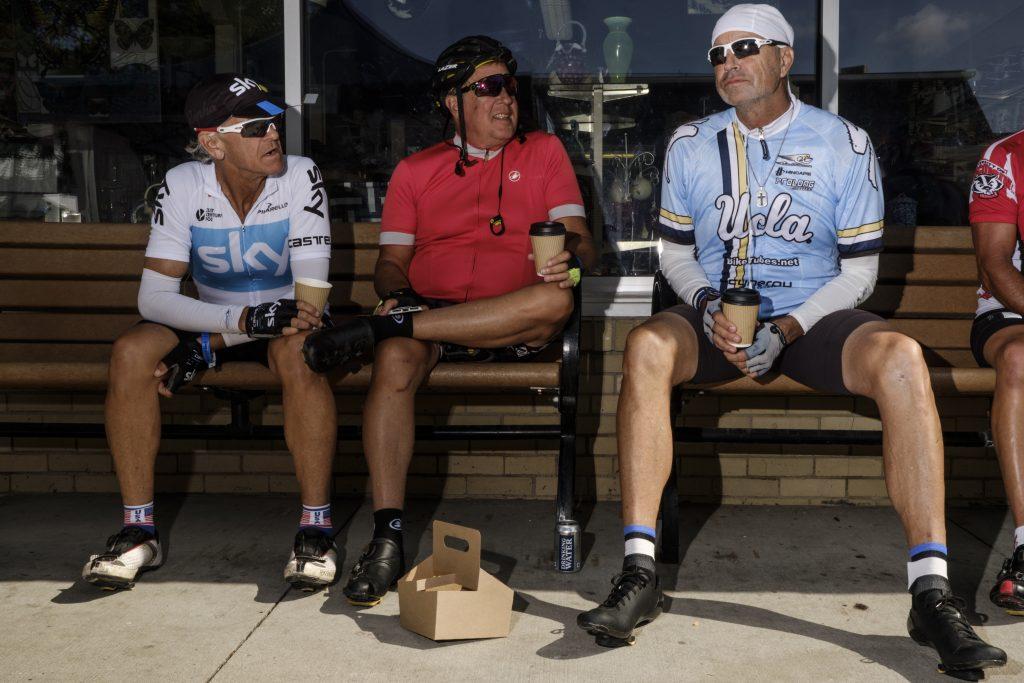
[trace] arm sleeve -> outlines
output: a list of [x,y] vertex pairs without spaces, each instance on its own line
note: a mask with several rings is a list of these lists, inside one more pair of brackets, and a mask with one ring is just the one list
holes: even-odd
[[1013,161],[1004,148],[994,144],[988,148],[976,167],[969,197],[970,222],[975,224],[984,222],[1018,224],[1018,200],[1013,172],[1010,166]]
[[684,144],[680,144],[681,136],[688,136],[689,129],[694,127],[683,125],[675,134],[669,143],[664,166],[661,202],[656,232],[667,243],[690,246],[695,245],[695,236],[692,215],[689,204],[685,171],[686,163],[684,155]]
[[835,219],[837,234],[837,246],[839,257],[845,259],[879,253],[883,246],[884,202],[877,159],[870,139],[865,131],[843,120],[849,136],[840,145],[836,160],[837,197]]
[[191,237],[189,217],[184,213],[188,203],[185,196],[186,184],[175,182],[179,176],[173,168],[165,177],[156,195],[151,223],[151,230],[145,256],[151,258],[166,259],[188,263],[190,261]]
[[289,163],[294,163],[299,167],[290,173],[292,194],[289,203],[289,258],[293,268],[295,263],[307,259],[329,258],[331,250],[331,238],[328,202],[323,178],[319,169],[310,159],[303,157],[290,158]]
[[392,174],[386,194],[382,215],[380,239],[379,244],[384,245],[414,246],[417,228],[417,212],[416,193],[413,176],[407,161],[403,160],[397,166]]
[[[570,161],[560,140],[551,135],[548,139],[548,153],[546,173],[545,202],[548,212],[548,219],[552,221],[571,216],[586,217],[579,185]],[[507,144],[519,144],[511,142]]]
[[671,286],[681,300],[693,306],[695,295],[700,289],[712,286],[705,272],[697,260],[693,246],[663,240],[663,248],[660,261],[662,271]]
[[219,333],[236,333],[240,331],[236,324],[245,306],[241,305],[228,306],[203,302],[180,293],[180,279],[168,276],[149,269],[143,269],[138,297],[138,309],[144,319],[187,331]]
[[837,311],[851,309],[864,302],[872,294],[878,273],[879,255],[875,253],[863,258],[841,259],[840,264],[840,274],[828,282],[813,294],[802,304],[789,314],[798,322],[805,333],[824,316]]

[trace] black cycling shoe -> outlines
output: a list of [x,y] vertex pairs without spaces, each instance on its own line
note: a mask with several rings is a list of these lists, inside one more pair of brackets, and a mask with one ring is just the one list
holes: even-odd
[[304,342],[302,352],[307,366],[315,372],[322,373],[350,362],[361,356],[368,355],[372,352],[375,342],[374,333],[367,316],[360,316],[339,324],[332,328],[319,330],[310,334]]
[[612,579],[613,588],[606,600],[596,608],[578,615],[577,622],[579,627],[598,637],[598,644],[610,647],[634,644],[634,630],[654,620],[662,611],[664,598],[660,588],[660,582],[654,570],[630,564]]
[[358,606],[376,606],[388,591],[405,572],[403,550],[392,540],[384,538],[374,538],[370,542],[351,571],[348,581],[343,590],[346,597],[351,604]]
[[953,595],[948,580],[937,576],[928,576],[917,579],[912,587],[913,600],[907,623],[909,635],[917,644],[930,646],[936,650],[940,658],[940,670],[955,677],[970,680],[980,680],[984,668],[1005,665],[1007,659],[1004,651],[986,643],[977,635],[963,614],[964,602]]
[[1024,616],[1024,544],[1017,547],[1011,557],[1004,560],[1002,569],[999,573],[995,584],[990,592],[990,598],[994,604],[1003,609],[1010,615],[1019,616]]

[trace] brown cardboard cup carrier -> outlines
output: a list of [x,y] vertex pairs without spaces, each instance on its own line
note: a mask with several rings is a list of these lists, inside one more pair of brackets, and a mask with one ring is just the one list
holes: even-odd
[[513,596],[512,590],[480,567],[481,549],[481,533],[477,530],[439,521],[433,521],[433,554],[402,577],[398,583],[400,622],[403,627],[433,640],[448,640],[505,637],[509,634]]

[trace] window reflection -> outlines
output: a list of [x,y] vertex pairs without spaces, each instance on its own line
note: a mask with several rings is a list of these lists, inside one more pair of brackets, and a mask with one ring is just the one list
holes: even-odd
[[92,222],[149,222],[149,210],[145,198],[167,169],[188,159],[183,149],[190,136],[182,113],[185,96],[196,81],[218,71],[242,70],[283,90],[282,4],[277,0],[81,0],[73,3],[47,0],[0,0],[0,218]]
[[1024,4],[1019,0],[990,0],[982,10],[951,0],[909,0],[901,3],[863,0],[840,3],[840,114],[868,130],[873,139],[885,179],[887,221],[892,224],[963,225],[967,223],[967,194],[974,166],[986,147],[997,139],[1024,127],[1024,48],[1020,47],[1020,19]]

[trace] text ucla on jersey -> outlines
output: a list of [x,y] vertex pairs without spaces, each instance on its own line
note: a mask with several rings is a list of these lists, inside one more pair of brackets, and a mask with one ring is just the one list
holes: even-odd
[[[713,286],[721,290],[741,286],[757,288],[762,295],[761,319],[787,314],[839,273],[839,259],[874,254],[882,250],[884,206],[879,169],[871,141],[864,131],[839,117],[795,101],[789,132],[779,129],[766,136],[769,159],[765,160],[760,140],[751,133],[745,149],[734,108],[677,128],[667,148],[658,232],[662,238],[683,245],[694,245],[698,260]],[[764,180],[768,206],[758,208],[752,201],[759,180]]]
[[290,262],[304,259],[330,257],[331,240],[327,198],[321,173],[311,159],[298,156],[285,156],[285,169],[280,175],[267,178],[263,191],[242,224],[219,186],[213,164],[184,163],[168,171],[156,197],[146,257],[188,262],[201,300],[209,303],[253,305],[295,295]]

